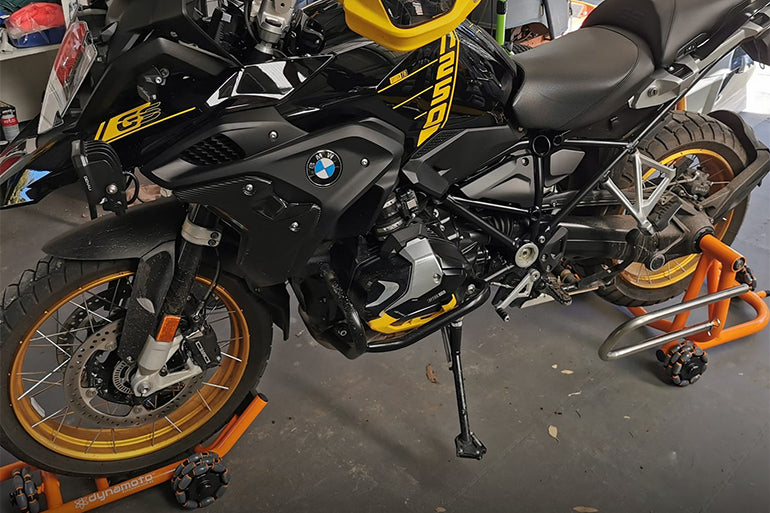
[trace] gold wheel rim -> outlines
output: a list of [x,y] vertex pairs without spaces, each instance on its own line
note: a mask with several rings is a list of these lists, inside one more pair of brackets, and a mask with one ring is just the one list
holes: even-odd
[[[68,457],[89,461],[116,461],[147,455],[176,443],[201,428],[229,401],[245,371],[249,354],[249,333],[245,316],[231,295],[219,284],[212,293],[224,304],[226,316],[220,320],[229,319],[229,337],[226,351],[228,355],[198,390],[171,412],[149,423],[123,428],[97,428],[83,427],[80,422],[72,426],[67,404],[60,410],[41,416],[39,403],[33,404],[34,395],[25,386],[31,379],[25,377],[24,364],[32,346],[33,335],[63,306],[90,290],[113,281],[132,276],[132,271],[122,271],[100,278],[78,288],[45,312],[19,342],[9,377],[9,392],[13,411],[21,426],[30,436],[47,449]],[[198,276],[196,282],[208,287],[212,281]],[[53,387],[54,380],[43,385]]]
[[[662,289],[680,282],[686,279],[693,274],[700,259],[700,254],[693,254],[672,260],[657,271],[651,271],[644,264],[635,262],[628,266],[620,275],[625,282],[635,287],[650,290]],[[732,167],[723,156],[710,150],[695,148],[671,154],[660,162],[665,165],[675,165],[680,159],[694,156],[705,157],[709,167],[703,170],[709,175],[709,180],[716,182],[709,191],[709,195],[713,194],[725,186],[725,182],[731,181],[735,176]],[[735,213],[732,211],[714,226],[716,235],[720,240],[726,235]],[[654,174],[655,170],[650,170],[643,177],[645,181]]]

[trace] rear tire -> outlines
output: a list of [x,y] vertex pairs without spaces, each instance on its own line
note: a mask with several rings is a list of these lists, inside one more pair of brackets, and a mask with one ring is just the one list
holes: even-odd
[[[730,173],[729,181],[745,169],[748,160],[745,149],[730,128],[713,118],[689,112],[676,111],[671,114],[666,124],[652,137],[645,140],[640,146],[641,152],[663,163],[679,154],[715,159],[707,163],[721,173]],[[683,293],[689,284],[689,278],[698,263],[699,256],[694,255],[674,261],[673,271],[664,271],[671,274],[654,280],[650,278],[652,272],[641,264],[634,263],[623,273],[615,277],[611,283],[597,290],[597,294],[611,303],[622,306],[648,306],[669,300]],[[725,217],[726,222],[716,223],[717,234],[727,245],[734,241],[745,217],[749,200],[748,198]],[[621,188],[628,187],[633,183],[634,167],[630,162],[612,177]],[[713,184],[710,195],[719,190],[725,184]],[[718,169],[716,163],[725,169]]]
[[[227,342],[222,351],[231,351],[242,357],[239,364],[227,358],[197,381],[193,378],[154,395],[155,405],[141,401],[141,407],[109,402],[115,391],[93,398],[94,407],[109,408],[101,420],[98,414],[89,414],[89,403],[74,401],[72,388],[96,392],[92,385],[78,383],[89,378],[85,369],[108,368],[110,350],[94,352],[92,359],[77,357],[78,351],[88,351],[94,343],[93,333],[105,333],[104,326],[123,316],[111,290],[130,290],[130,277],[136,269],[137,261],[70,261],[49,257],[39,262],[35,271],[25,271],[18,283],[7,287],[0,308],[0,440],[5,448],[22,461],[56,473],[80,476],[124,476],[147,471],[180,458],[188,451],[217,432],[233,415],[257,384],[266,366],[270,353],[272,325],[269,313],[241,280],[222,273],[212,297],[216,298],[211,313],[225,314],[225,324],[217,324],[217,342],[222,331],[230,334],[226,337],[239,337],[239,343]],[[75,369],[76,382],[65,379],[67,370],[78,358],[89,363]],[[119,385],[120,367],[113,363],[108,375]],[[71,321],[84,306],[88,313],[77,327]],[[206,290],[210,281],[199,275],[197,290]],[[117,416],[121,405],[128,409],[125,418]],[[111,425],[106,423],[107,412],[115,414]],[[44,373],[59,367],[56,371],[41,379]],[[217,383],[207,388],[202,380]],[[43,371],[29,369],[39,364]],[[158,408],[160,393],[165,394]],[[41,393],[50,384],[52,389]],[[111,305],[105,298],[112,296]]]

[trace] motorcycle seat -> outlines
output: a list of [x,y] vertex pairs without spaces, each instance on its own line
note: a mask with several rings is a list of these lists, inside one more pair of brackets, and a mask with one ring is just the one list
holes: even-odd
[[673,63],[684,49],[697,40],[698,36],[712,34],[721,23],[750,3],[750,0],[605,0],[588,16],[583,27],[602,26],[617,27],[635,34],[643,39],[651,49],[654,60],[658,67],[664,67]]
[[640,37],[625,30],[613,27],[596,26],[582,29],[513,57],[520,79],[520,86],[514,97],[512,107],[520,126],[530,129],[569,130],[586,126],[610,117],[637,91],[653,72],[655,67],[650,49]]

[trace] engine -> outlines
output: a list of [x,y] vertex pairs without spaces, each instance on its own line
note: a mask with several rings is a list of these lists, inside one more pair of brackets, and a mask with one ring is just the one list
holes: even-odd
[[419,201],[413,190],[407,189],[392,193],[386,201],[370,234],[335,244],[330,251],[331,273],[322,271],[319,277],[309,277],[294,285],[300,304],[300,312],[314,338],[323,344],[339,349],[353,342],[348,338],[355,336],[350,324],[360,322],[367,339],[398,336],[433,320],[461,305],[469,294],[476,290],[473,282],[487,265],[488,257],[484,237],[457,228],[448,214],[428,205],[427,200]]

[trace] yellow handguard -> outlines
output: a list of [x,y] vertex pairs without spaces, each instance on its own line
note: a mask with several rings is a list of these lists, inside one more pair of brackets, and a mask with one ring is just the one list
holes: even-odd
[[392,50],[405,52],[420,48],[438,39],[457,28],[478,5],[481,0],[428,0],[416,1],[394,0],[338,0],[342,5],[346,14],[346,22],[349,28],[364,37]]

